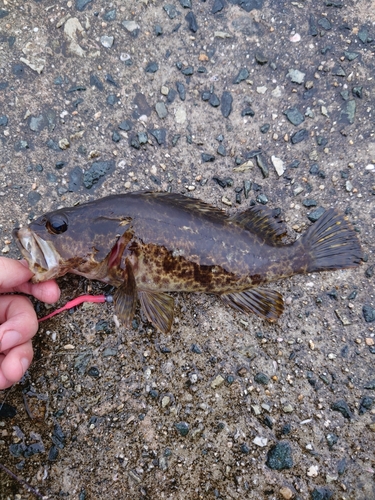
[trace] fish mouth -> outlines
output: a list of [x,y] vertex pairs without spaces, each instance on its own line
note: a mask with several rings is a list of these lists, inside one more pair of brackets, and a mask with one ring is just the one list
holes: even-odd
[[13,236],[22,255],[27,261],[30,271],[34,273],[34,275],[31,280],[34,283],[46,281],[60,276],[65,273],[61,271],[61,258],[51,242],[44,240],[28,228],[17,228],[13,230]]

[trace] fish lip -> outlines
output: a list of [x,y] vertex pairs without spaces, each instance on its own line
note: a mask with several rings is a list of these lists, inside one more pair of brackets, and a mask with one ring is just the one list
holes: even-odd
[[34,283],[45,281],[56,277],[60,275],[61,261],[60,256],[55,249],[52,243],[44,240],[27,227],[23,228],[15,228],[13,231],[13,236],[18,247],[22,255],[27,261],[30,271],[34,273],[34,275],[31,280]]

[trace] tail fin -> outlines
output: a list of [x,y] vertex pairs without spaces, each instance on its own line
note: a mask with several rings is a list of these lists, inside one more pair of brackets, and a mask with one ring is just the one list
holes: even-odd
[[345,219],[343,215],[338,213],[333,209],[327,209],[317,222],[312,225],[301,238],[303,247],[310,256],[307,272],[341,269],[355,267],[360,264],[362,256],[362,252],[358,237],[349,222]]

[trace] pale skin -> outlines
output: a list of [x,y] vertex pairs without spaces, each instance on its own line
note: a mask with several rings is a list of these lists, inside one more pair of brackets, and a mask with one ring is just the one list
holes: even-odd
[[59,299],[60,293],[58,285],[53,281],[35,284],[30,283],[30,279],[33,275],[27,266],[26,262],[0,257],[0,390],[6,389],[20,380],[30,365],[33,357],[33,352],[31,340],[38,330],[38,321],[33,306],[28,298],[22,295],[8,295],[12,292],[17,292],[33,296],[42,302],[53,303]]

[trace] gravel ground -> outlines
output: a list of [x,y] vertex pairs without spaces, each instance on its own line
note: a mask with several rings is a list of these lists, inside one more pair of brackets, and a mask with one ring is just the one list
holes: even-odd
[[[45,497],[85,499],[342,499],[375,500],[374,469],[375,395],[374,202],[375,198],[374,85],[375,23],[371,0],[334,1],[210,0],[129,1],[71,0],[67,2],[2,0],[0,7],[0,139],[1,254],[19,258],[11,230],[46,211],[111,194],[142,189],[170,190],[203,199],[233,214],[256,202],[280,209],[294,239],[319,216],[319,208],[335,207],[345,212],[359,234],[365,259],[360,269],[293,277],[273,285],[284,296],[287,306],[282,318],[273,325],[231,310],[211,295],[176,294],[176,320],[169,335],[159,334],[138,311],[131,331],[115,325],[112,305],[85,305],[42,324],[34,342],[35,361],[22,382],[0,395],[9,407],[0,405],[0,462]],[[101,293],[106,286],[76,277],[61,278],[62,298],[57,307],[83,292]],[[35,495],[0,469],[0,499],[35,499]],[[36,302],[37,313],[44,316],[47,306]]]

